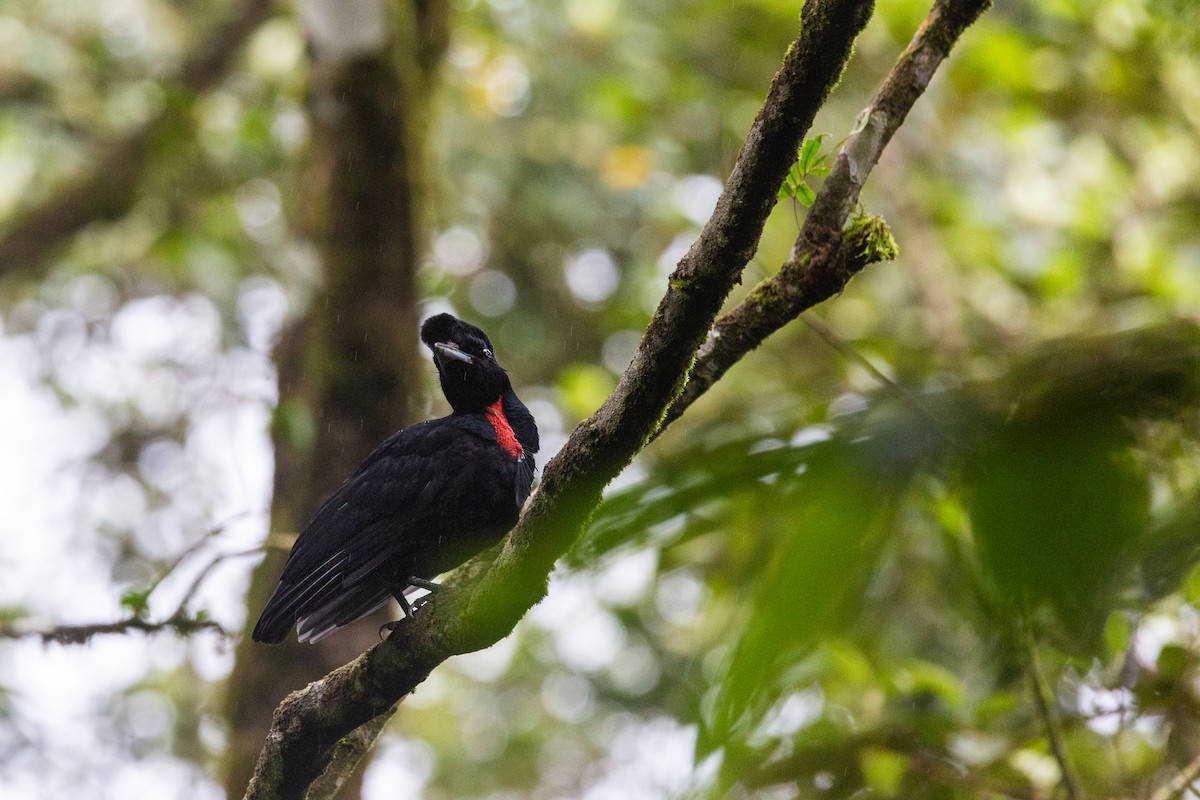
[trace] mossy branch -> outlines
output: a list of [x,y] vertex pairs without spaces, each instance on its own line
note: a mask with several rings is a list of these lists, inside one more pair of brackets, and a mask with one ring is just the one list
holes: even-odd
[[[683,386],[719,310],[753,254],[781,184],[816,113],[840,77],[857,36],[872,13],[872,0],[808,0],[801,16],[801,32],[787,54],[730,175],[712,218],[676,269],[633,360],[614,391],[597,412],[575,429],[565,447],[545,468],[542,484],[503,547],[464,567],[480,577],[465,583],[455,574],[422,613],[358,659],[289,696],[277,710],[246,798],[301,798],[330,762],[337,742],[360,725],[390,710],[448,656],[484,648],[508,634],[526,611],[545,595],[549,574],[556,560],[569,548],[600,499],[602,489],[652,437]],[[855,246],[841,248],[845,213],[834,226],[835,246],[823,257],[822,275],[835,262],[843,272],[882,256],[894,246],[877,220],[850,227]],[[933,14],[967,21],[937,31],[962,31],[988,4],[979,0],[939,0]],[[861,145],[850,141],[838,157],[862,163]],[[912,92],[914,101],[949,45],[937,59],[922,59],[929,72]],[[880,149],[891,133],[869,133]],[[799,248],[796,260],[817,263]],[[886,114],[897,126],[904,115]],[[856,188],[846,213],[858,201]],[[911,45],[904,58],[915,59]]]
[[899,251],[882,217],[861,215],[846,223],[858,203],[861,190],[880,155],[964,30],[991,5],[991,0],[938,0],[871,100],[838,153],[831,172],[816,197],[787,260],[776,274],[760,283],[742,303],[718,319],[692,370],[690,380],[663,419],[664,428],[676,419],[735,363],[777,330],[808,309],[841,292],[852,277],[870,264],[895,258]]

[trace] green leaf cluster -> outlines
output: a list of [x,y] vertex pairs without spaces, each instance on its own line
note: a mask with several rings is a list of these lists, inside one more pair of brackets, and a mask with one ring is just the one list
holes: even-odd
[[796,162],[790,167],[778,194],[778,200],[794,198],[806,207],[810,207],[815,199],[815,192],[808,182],[811,177],[828,175],[830,167],[826,164],[828,153],[821,153],[822,142],[828,134],[819,134],[815,137],[807,139],[803,142]]

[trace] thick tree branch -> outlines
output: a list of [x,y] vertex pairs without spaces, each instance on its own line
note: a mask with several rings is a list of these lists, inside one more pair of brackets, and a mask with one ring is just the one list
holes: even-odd
[[862,188],[880,155],[963,31],[991,5],[991,0],[938,0],[914,37],[858,119],[857,125],[838,153],[832,170],[816,198],[788,258],[777,274],[761,282],[744,300],[717,321],[709,338],[699,352],[688,383],[663,420],[663,428],[678,417],[738,360],[799,314],[842,291],[852,277],[871,263],[896,257],[896,246],[882,218],[862,216],[846,227],[847,218],[856,205]]
[[[178,118],[180,108],[168,104],[160,114],[143,124],[120,140],[110,143],[92,167],[42,204],[24,212],[0,239],[0,275],[35,272],[64,240],[92,222],[117,218],[128,212],[136,197],[136,192],[156,136]],[[226,74],[245,41],[269,17],[273,4],[270,0],[245,0],[235,16],[219,27],[187,58],[172,82],[186,99],[209,90]]]
[[754,250],[765,220],[776,200],[777,189],[815,115],[841,75],[854,40],[870,16],[872,0],[809,0],[804,9],[801,34],[789,51],[744,146],[713,218],[677,270],[639,351],[616,392],[595,416],[578,427],[563,452],[546,467],[543,482],[517,529],[472,593],[447,589],[422,614],[359,659],[289,697],[277,712],[246,797],[301,797],[330,760],[333,742],[391,707],[449,655],[482,648],[507,634],[523,613],[545,594],[547,577],[557,555],[564,552],[599,499],[601,488],[636,454],[681,385],[695,351]]
[[[804,9],[800,35],[788,52],[708,224],[670,278],[668,289],[649,325],[635,357],[616,388],[597,413],[576,428],[563,450],[546,467],[542,484],[513,532],[478,581],[466,584],[453,575],[437,599],[411,621],[363,656],[289,696],[277,710],[246,798],[301,798],[330,762],[336,742],[354,729],[393,707],[447,657],[488,646],[508,634],[527,609],[543,598],[553,562],[568,548],[599,501],[602,489],[650,439],[685,382],[696,352],[754,250],[781,183],[814,116],[841,74],[854,40],[873,10],[871,0],[809,0]],[[870,168],[889,135],[872,128],[873,158],[858,144],[847,144],[828,183],[836,183],[838,170],[851,169],[852,197],[840,213],[815,208],[804,230],[818,233],[833,225],[836,240],[826,260],[837,254],[846,217]],[[988,5],[980,0],[939,1],[933,15],[963,20],[955,36]],[[951,36],[936,59],[919,57],[927,73],[912,94],[914,100],[949,48]],[[891,119],[897,126],[904,113],[880,112],[876,124]],[[478,575],[479,562],[466,567]]]
[[325,800],[337,797],[362,760],[370,751],[378,737],[391,719],[391,713],[385,713],[377,716],[342,737],[333,750],[329,765],[325,770],[310,786],[306,794],[306,800]]

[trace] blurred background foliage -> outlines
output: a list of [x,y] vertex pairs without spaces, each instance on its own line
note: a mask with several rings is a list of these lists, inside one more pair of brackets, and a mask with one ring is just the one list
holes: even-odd
[[[969,31],[885,154],[862,199],[890,223],[901,257],[869,269],[843,293],[751,354],[633,464],[555,577],[550,595],[504,642],[440,668],[402,707],[362,785],[365,797],[1063,797],[1065,767],[1090,797],[1195,797],[1175,776],[1200,772],[1200,574],[1196,409],[1200,337],[1190,325],[1200,301],[1200,15],[1186,0],[1003,0]],[[12,0],[0,5],[0,225],[11,227],[145,125],[151,131],[132,201],[62,242],[47,262],[0,264],[0,428],[4,441],[0,609],[5,620],[94,621],[121,617],[121,596],[170,573],[147,598],[150,616],[169,614],[183,598],[235,632],[245,623],[246,551],[262,542],[271,476],[267,428],[276,398],[271,348],[283,324],[304,312],[320,274],[305,228],[306,62],[303,30],[289,7],[258,26],[229,71],[206,92],[180,90],[177,66],[234,6],[147,0]],[[606,395],[627,363],[671,269],[700,229],[797,23],[796,2],[459,0],[436,102],[432,247],[418,276],[427,311],[452,308],[486,326],[543,429],[547,455]],[[27,640],[0,643],[0,785],[13,797],[221,796],[215,765],[225,744],[219,692],[233,655],[219,635],[117,637],[70,649]],[[881,0],[842,84],[812,130],[838,142],[929,8],[923,0]],[[773,215],[745,283],[773,273],[792,244],[804,206],[785,200]]]

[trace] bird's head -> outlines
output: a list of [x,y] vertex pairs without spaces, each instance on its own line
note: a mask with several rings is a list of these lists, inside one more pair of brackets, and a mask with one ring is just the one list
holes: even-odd
[[428,318],[421,327],[421,340],[431,349],[443,392],[455,411],[461,413],[480,412],[498,400],[512,386],[507,373],[496,361],[491,341],[482,329],[444,313]]

